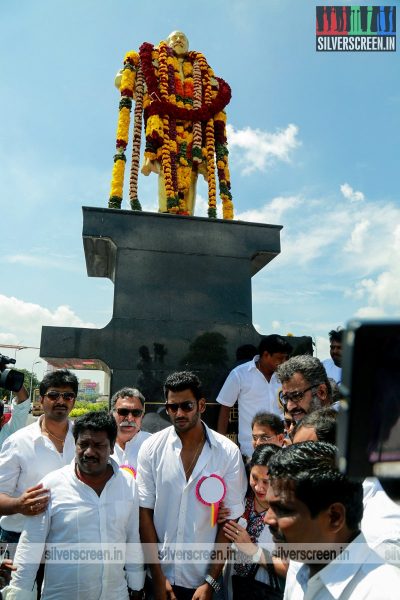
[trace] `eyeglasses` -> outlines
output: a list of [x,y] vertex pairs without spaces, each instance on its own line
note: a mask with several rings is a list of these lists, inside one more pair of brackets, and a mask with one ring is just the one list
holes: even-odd
[[262,434],[258,435],[254,434],[253,436],[252,434],[252,440],[255,442],[260,441],[265,442],[269,442],[267,441],[274,438],[278,435],[276,434],[274,434],[270,436],[265,435],[267,434]]
[[319,386],[321,384],[316,384],[309,387],[302,391],[299,391],[283,393],[281,390],[279,393],[279,398],[282,403],[283,404],[287,404],[288,401],[292,401],[292,402],[296,403],[300,402],[303,398],[306,392],[307,392]]
[[134,417],[138,417],[142,416],[144,411],[141,409],[120,408],[119,408],[115,409],[118,415],[122,417],[126,417],[130,414]]
[[76,396],[75,393],[71,392],[63,392],[51,391],[45,394],[50,400],[55,401],[59,399],[61,396],[65,400],[69,401],[74,400]]
[[166,410],[168,411],[168,410],[172,412],[173,413],[177,413],[180,408],[183,412],[189,412],[193,410],[195,406],[195,402],[191,401],[184,401],[180,403],[165,403]]

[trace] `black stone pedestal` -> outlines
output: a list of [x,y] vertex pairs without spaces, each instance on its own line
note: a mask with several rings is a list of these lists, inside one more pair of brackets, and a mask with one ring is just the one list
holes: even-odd
[[83,237],[88,275],[92,277],[109,277],[115,284],[113,317],[107,326],[99,330],[59,327],[43,327],[40,355],[54,365],[85,368],[84,359],[92,359],[92,364],[111,371],[111,394],[123,386],[138,386],[149,402],[157,404],[163,402],[162,385],[167,375],[173,371],[188,368],[197,372],[204,383],[208,400],[213,401],[224,378],[234,363],[236,349],[243,344],[258,344],[260,337],[252,325],[251,277],[262,268],[280,252],[280,226],[141,212],[83,207]]

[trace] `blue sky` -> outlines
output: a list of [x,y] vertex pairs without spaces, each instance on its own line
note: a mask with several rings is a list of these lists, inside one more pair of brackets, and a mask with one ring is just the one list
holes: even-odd
[[[111,319],[113,286],[108,280],[87,278],[82,241],[82,205],[107,207],[119,98],[112,82],[127,50],[137,50],[143,41],[157,43],[177,28],[187,33],[191,48],[204,52],[214,71],[231,85],[233,96],[228,108],[233,196],[237,219],[282,225],[282,254],[253,279],[253,322],[261,333],[279,332],[313,336],[317,343],[317,355],[324,359],[328,354],[327,331],[355,317],[400,317],[400,214],[398,165],[400,129],[399,53],[316,53],[315,45],[315,2],[286,0],[217,0],[161,2],[69,0],[22,0],[0,4],[1,125],[0,148],[1,230],[0,343],[39,346],[41,325],[89,326],[102,327]],[[156,177],[139,178],[139,195],[145,210],[156,209]],[[30,369],[39,351],[27,350],[17,352],[18,366]],[[206,191],[200,184],[197,214],[204,215]],[[41,376],[41,364],[34,367]]]

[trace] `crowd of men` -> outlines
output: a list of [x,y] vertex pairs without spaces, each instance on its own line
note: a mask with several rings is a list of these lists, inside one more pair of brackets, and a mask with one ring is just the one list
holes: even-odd
[[[206,404],[198,376],[188,370],[171,374],[164,383],[165,408],[172,425],[152,435],[141,430],[146,400],[136,388],[122,388],[111,399],[111,412],[88,413],[72,422],[69,417],[79,390],[76,376],[66,369],[46,374],[39,387],[43,414],[37,421],[5,437],[0,454],[0,538],[3,563],[13,577],[2,592],[4,598],[24,600],[41,597],[45,600],[116,598],[120,599],[193,600],[229,599],[221,584],[224,564],[230,555],[235,527],[224,528],[225,515],[233,524],[243,516],[248,481],[245,468],[255,448],[266,443],[279,447],[268,462],[269,484],[264,522],[272,534],[276,553],[291,547],[290,561],[284,560],[286,579],[284,599],[397,599],[400,580],[399,557],[400,509],[385,493],[377,479],[371,477],[362,482],[349,481],[336,467],[336,417],[339,407],[332,390],[341,377],[341,372],[327,371],[319,359],[308,355],[290,357],[292,348],[282,337],[274,335],[262,339],[257,356],[232,370],[216,399],[222,405],[216,432],[203,421]],[[239,447],[225,436],[230,407],[239,402]],[[336,331],[330,333],[332,362],[340,370],[341,355]],[[321,562],[303,550],[311,544],[331,550],[328,558]],[[264,565],[266,555],[257,548],[250,561]],[[223,509],[218,519],[218,506],[223,499]]]

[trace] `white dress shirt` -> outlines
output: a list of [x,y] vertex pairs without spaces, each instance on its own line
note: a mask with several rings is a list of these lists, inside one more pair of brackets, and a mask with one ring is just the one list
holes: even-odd
[[151,434],[147,432],[142,431],[138,431],[132,439],[125,443],[125,449],[123,449],[119,446],[117,441],[114,447],[114,452],[111,457],[120,465],[129,465],[133,467],[137,472],[137,461],[139,450],[142,444]]
[[269,412],[281,416],[282,412],[278,400],[278,394],[281,388],[281,384],[274,372],[269,382],[256,366],[256,363],[260,358],[257,354],[253,360],[242,364],[232,370],[228,376],[217,398],[217,402],[225,406],[232,407],[238,401],[238,439],[242,454],[249,457],[253,454],[253,450],[251,432],[251,423],[254,416],[260,412]]
[[[40,419],[16,432],[4,441],[0,455],[0,493],[4,493],[12,497],[18,497],[29,487],[37,485],[42,478],[49,473],[64,466],[72,461],[75,455],[75,443],[72,433],[72,421],[70,422],[62,453],[59,453],[50,439],[42,434],[40,427]],[[3,529],[21,533],[25,517],[21,514],[14,514],[1,517],[0,524]]]
[[[43,485],[51,489],[51,498],[47,509],[43,514],[27,518],[18,546],[14,562],[18,569],[13,575],[7,598],[25,600],[34,583],[39,561],[45,548],[52,561],[45,563],[45,574],[41,600],[64,600],[68,598],[76,600],[128,600],[127,584],[133,590],[143,589],[144,580],[143,557],[139,540],[138,497],[135,480],[130,474],[120,470],[116,463],[110,460],[115,474],[107,482],[100,496],[89,486],[76,477],[74,462],[59,470],[48,475],[42,480]],[[76,560],[73,550],[83,553],[87,549],[94,549],[99,552],[109,549],[113,557],[113,544],[118,549],[126,543],[135,545],[129,547],[132,552],[136,552],[136,563],[124,564],[121,556],[117,557],[119,562],[110,560]],[[59,562],[52,553],[52,549],[63,549],[71,551],[72,561],[67,561],[65,555]]]
[[336,366],[332,359],[330,357],[329,359],[325,359],[322,363],[324,367],[328,377],[329,378],[333,379],[336,383],[340,383],[342,378],[342,370],[340,367]]
[[[168,550],[171,544],[176,544],[183,549],[187,543],[199,548],[212,550],[217,531],[217,526],[211,527],[211,507],[202,504],[196,497],[196,485],[201,477],[216,474],[223,478],[226,485],[226,495],[223,503],[231,510],[230,518],[235,519],[242,515],[244,510],[244,498],[247,487],[247,480],[243,463],[238,447],[227,438],[210,429],[204,424],[206,436],[206,442],[190,477],[187,481],[180,455],[182,448],[182,443],[174,428],[169,427],[153,435],[143,443],[139,452],[138,463],[138,476],[139,502],[141,507],[155,510],[152,518],[162,550]],[[208,568],[207,560],[192,562],[175,561],[171,564],[162,564],[163,572],[172,584],[188,588],[196,588],[203,583]]]
[[29,398],[24,401],[20,403],[16,403],[15,399],[13,399],[12,404],[12,412],[11,419],[1,428],[0,433],[0,449],[1,449],[3,442],[11,435],[20,429],[25,426],[26,422],[29,412],[31,403]]
[[348,553],[345,560],[335,559],[310,578],[308,565],[291,561],[287,575],[284,596],[284,600],[398,600],[400,587],[400,569],[391,565],[385,564],[381,559],[367,544],[364,536],[361,534],[345,548],[344,552]]
[[[361,531],[365,536],[369,545],[387,562],[398,562],[400,558],[400,506],[390,499],[383,489],[379,481],[376,477],[368,477],[363,482],[363,497],[364,511],[361,523]],[[392,560],[392,553],[396,561]]]

